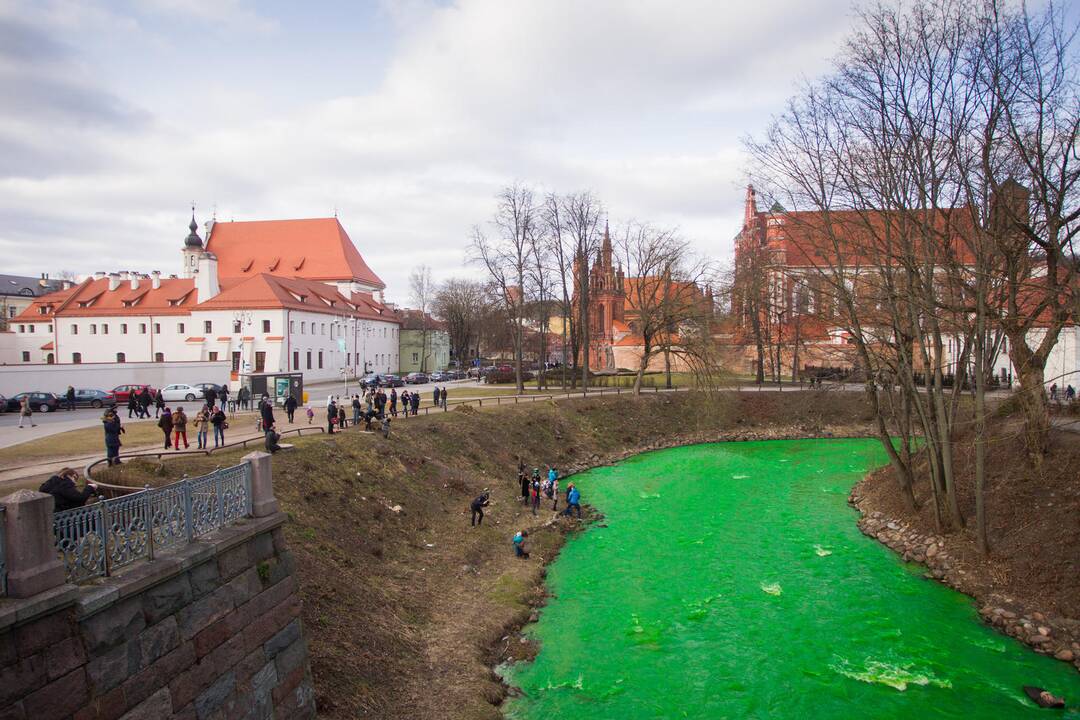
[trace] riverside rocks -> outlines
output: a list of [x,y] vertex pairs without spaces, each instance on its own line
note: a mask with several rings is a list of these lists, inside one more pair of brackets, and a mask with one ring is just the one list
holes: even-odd
[[[926,565],[929,576],[959,591],[964,592],[960,579],[967,572],[960,567],[949,551],[947,538],[932,534],[925,534],[901,521],[885,516],[881,511],[865,509],[856,485],[849,497],[849,503],[863,514],[857,522],[860,531],[887,546],[907,561]],[[1010,599],[1002,599],[1013,608],[1005,607],[1005,602],[986,603],[979,610],[979,615],[986,623],[1032,647],[1035,651],[1075,665],[1080,670],[1080,623],[1063,618],[1051,618],[1041,612],[1029,612]]]

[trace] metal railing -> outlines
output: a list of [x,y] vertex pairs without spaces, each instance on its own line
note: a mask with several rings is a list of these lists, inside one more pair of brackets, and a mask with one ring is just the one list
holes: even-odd
[[144,558],[152,561],[157,553],[172,547],[183,545],[250,514],[252,510],[251,469],[247,462],[192,479],[187,478],[160,488],[146,488],[141,491],[54,514],[54,533],[57,550],[64,564],[68,582],[79,582],[102,576],[109,576],[117,569]]
[[7,579],[6,556],[5,541],[6,529],[5,525],[6,519],[6,506],[0,505],[0,597],[6,596],[7,592]]

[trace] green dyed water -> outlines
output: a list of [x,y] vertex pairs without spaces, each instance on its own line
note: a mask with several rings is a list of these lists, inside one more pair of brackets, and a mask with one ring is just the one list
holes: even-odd
[[[920,576],[919,568],[902,564],[890,551],[860,534],[845,495],[863,473],[887,460],[875,441],[835,440],[700,445],[647,454],[575,477],[585,499],[605,514],[607,527],[594,527],[569,541],[547,575],[553,597],[531,631],[543,644],[535,662],[502,669],[507,680],[524,694],[507,705],[507,716],[518,720],[614,718],[1010,718],[1047,714],[1022,696],[1022,684],[1040,685],[1080,702],[1080,676],[1066,664],[1040,656],[981,624],[970,599]],[[1067,710],[1063,717],[1080,718],[1080,712]]]

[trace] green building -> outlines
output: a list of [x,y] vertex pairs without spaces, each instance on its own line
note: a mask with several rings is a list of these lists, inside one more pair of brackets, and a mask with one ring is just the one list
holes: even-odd
[[399,373],[403,375],[412,372],[423,372],[428,373],[446,368],[450,360],[450,347],[449,336],[443,325],[431,317],[412,310],[402,310],[398,313],[402,323],[399,333]]

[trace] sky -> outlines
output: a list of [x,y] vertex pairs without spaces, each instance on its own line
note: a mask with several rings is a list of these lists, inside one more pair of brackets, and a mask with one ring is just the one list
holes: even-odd
[[5,262],[0,271],[15,274],[132,270],[177,273],[192,206],[200,224],[214,215],[220,221],[337,216],[371,267],[387,283],[387,299],[408,304],[408,275],[417,264],[429,264],[436,280],[481,274],[466,254],[471,227],[491,219],[498,190],[514,181],[561,192],[589,189],[603,201],[613,224],[634,220],[677,229],[702,253],[719,260],[730,256],[732,239],[740,228],[747,164],[741,138],[760,133],[803,78],[823,74],[853,22],[850,0],[724,2],[717,0],[493,0],[352,2],[213,0],[0,0],[0,246]]

